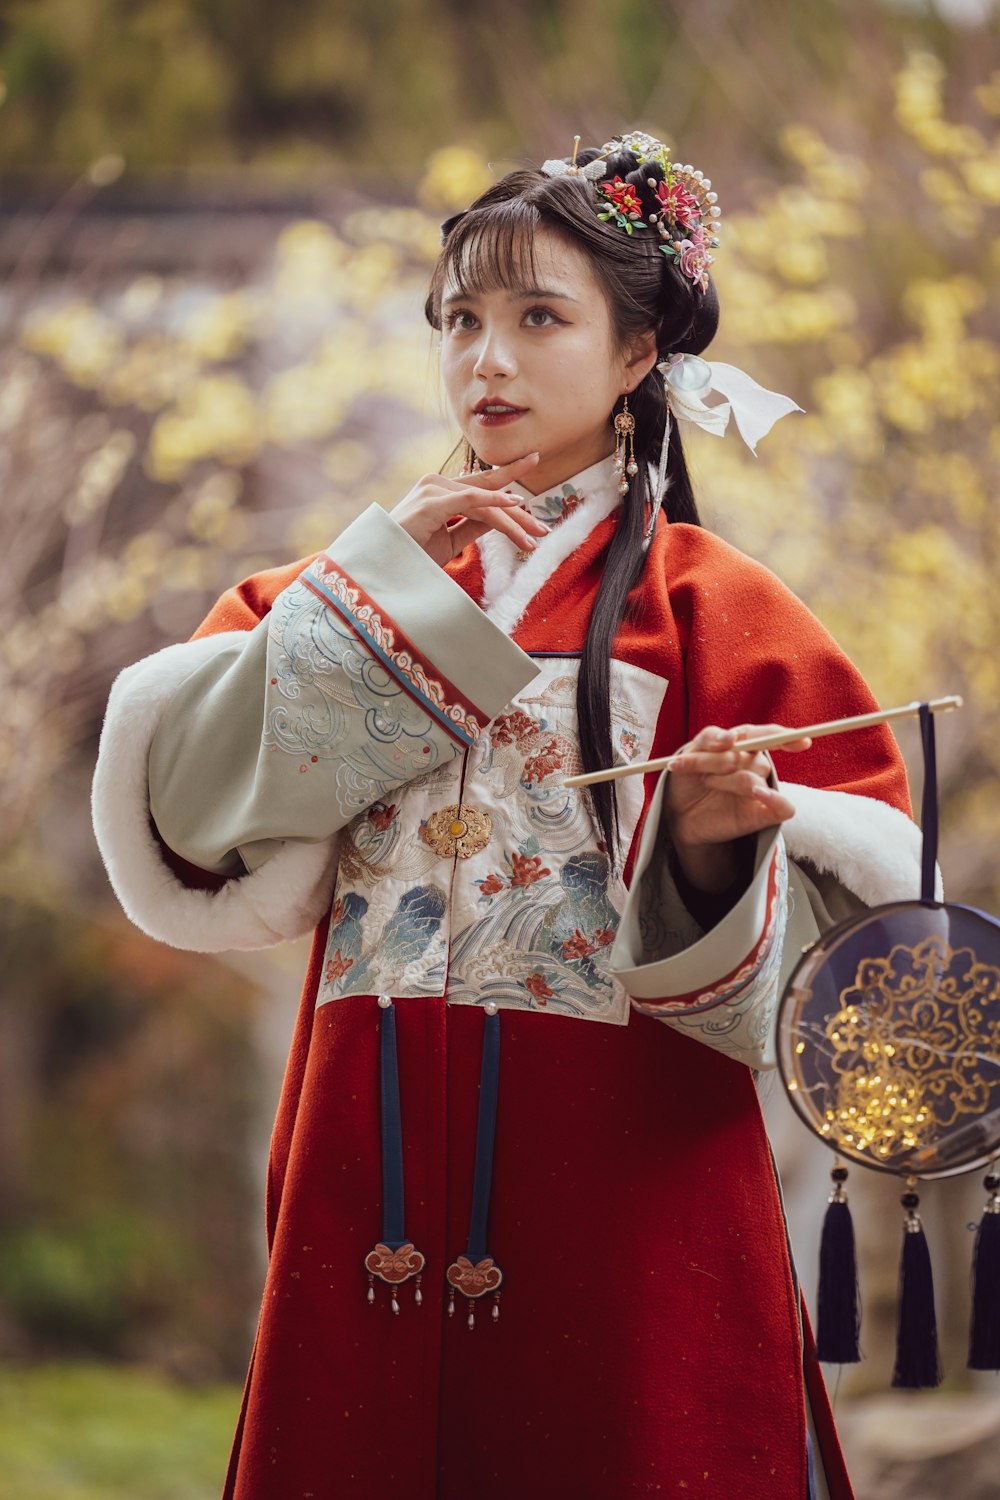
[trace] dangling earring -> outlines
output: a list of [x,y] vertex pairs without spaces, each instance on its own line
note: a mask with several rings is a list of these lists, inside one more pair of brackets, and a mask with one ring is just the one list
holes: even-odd
[[460,476],[464,477],[470,474],[482,472],[482,465],[468,440],[464,440],[464,456]]
[[638,466],[635,460],[633,439],[636,425],[634,415],[629,411],[627,393],[623,397],[623,410],[614,416],[614,427],[616,434],[616,446],[614,456],[614,468],[620,474],[619,490],[622,495],[628,494],[629,480],[627,476],[634,476],[638,471]]

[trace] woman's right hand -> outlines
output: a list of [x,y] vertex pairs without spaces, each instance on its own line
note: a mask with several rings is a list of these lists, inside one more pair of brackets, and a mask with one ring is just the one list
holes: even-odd
[[536,452],[489,470],[452,479],[438,474],[423,476],[391,511],[392,516],[436,562],[443,566],[475,539],[493,528],[507,537],[520,549],[532,552],[538,539],[548,533],[549,527],[523,508],[520,498],[505,491],[505,485],[524,476],[537,466],[540,455]]

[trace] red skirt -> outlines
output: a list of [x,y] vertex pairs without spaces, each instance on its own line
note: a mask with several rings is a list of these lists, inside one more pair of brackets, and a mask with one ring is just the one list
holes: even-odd
[[806,1382],[832,1500],[853,1500],[790,1260],[783,1211],[753,1078],[749,1069],[637,1012],[624,1027],[517,1011],[502,1012],[500,1084],[488,1249],[504,1272],[500,1318],[448,1316],[445,1269],[467,1247],[484,1015],[479,1010],[420,999],[396,1003],[408,1237],[427,1258],[419,1307],[407,1282],[393,1316],[385,1286],[370,1306],[364,1258],[382,1236],[379,1079],[379,1009],[374,996],[342,999],[315,1008],[322,930],[307,979],[273,1136],[268,1186],[269,1271],[224,1500],[474,1500],[518,1500],[541,1493],[583,1500],[652,1496],[713,1500],[807,1500]]

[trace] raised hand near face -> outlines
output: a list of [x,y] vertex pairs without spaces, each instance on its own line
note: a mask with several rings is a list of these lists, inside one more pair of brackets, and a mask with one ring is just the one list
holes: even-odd
[[506,536],[520,549],[531,551],[550,528],[524,508],[522,500],[504,489],[505,484],[530,474],[539,462],[539,454],[535,452],[486,471],[452,478],[436,474],[422,476],[391,512],[392,516],[436,562],[443,566],[475,539],[492,529]]

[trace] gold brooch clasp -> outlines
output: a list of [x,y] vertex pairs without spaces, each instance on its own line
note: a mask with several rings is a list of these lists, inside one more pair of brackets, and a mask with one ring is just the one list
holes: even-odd
[[423,839],[435,853],[444,858],[458,857],[466,859],[479,852],[487,846],[492,836],[492,820],[490,815],[466,804],[450,805],[431,815],[421,829]]

